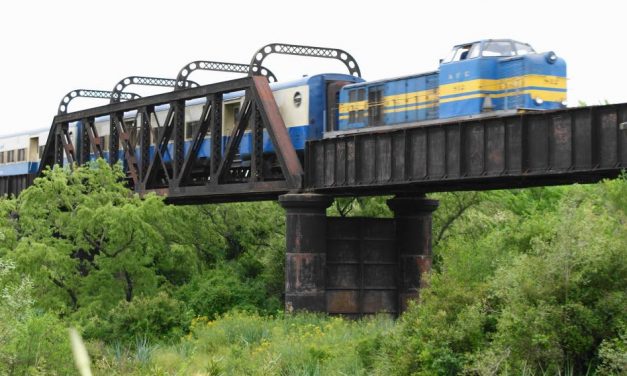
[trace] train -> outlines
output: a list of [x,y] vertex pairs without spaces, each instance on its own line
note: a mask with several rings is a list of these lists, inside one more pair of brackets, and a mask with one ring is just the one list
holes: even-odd
[[[439,62],[439,67],[435,71],[374,81],[367,81],[354,75],[327,73],[302,77],[296,80],[270,83],[271,88],[295,150],[302,157],[307,141],[330,137],[340,137],[387,127],[416,126],[438,122],[456,121],[475,117],[498,116],[524,111],[539,111],[566,108],[567,89],[566,62],[552,51],[538,53],[528,44],[509,39],[487,39],[454,46],[450,54]],[[45,146],[48,128],[0,137],[0,180],[5,176],[35,174],[39,167],[39,160]],[[223,99],[222,120],[223,148],[236,124],[244,96],[244,92],[226,93]],[[186,152],[191,146],[191,138],[198,126],[204,101],[200,99],[186,102],[185,146]],[[109,145],[109,117],[101,117],[94,120],[102,145]],[[246,163],[252,153],[252,134],[247,132],[240,143],[239,152],[241,163]],[[198,158],[205,159],[210,156],[211,146],[207,136],[199,151]],[[270,138],[264,132],[263,153],[271,155],[275,152]],[[134,129],[137,121],[136,113],[126,113],[124,121],[128,129]],[[162,125],[168,110],[167,105],[156,108],[157,117]],[[76,128],[83,126],[79,121],[70,125],[70,132],[74,138],[72,142],[77,145]],[[151,144],[155,144],[161,128],[153,128]],[[123,159],[123,151],[119,150],[119,158]]]

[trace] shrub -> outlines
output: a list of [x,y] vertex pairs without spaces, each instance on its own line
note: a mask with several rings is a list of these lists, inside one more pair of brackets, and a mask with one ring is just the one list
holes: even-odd
[[137,343],[138,340],[161,341],[174,339],[183,335],[187,330],[190,317],[183,303],[171,297],[163,291],[153,296],[135,298],[132,302],[120,301],[117,306],[110,310],[104,319],[95,319],[87,327],[88,336],[102,339],[108,342]]

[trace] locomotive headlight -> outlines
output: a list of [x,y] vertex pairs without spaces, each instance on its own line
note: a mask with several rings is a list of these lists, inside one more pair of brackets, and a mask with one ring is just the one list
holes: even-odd
[[552,51],[551,51],[546,54],[546,61],[550,64],[554,64],[557,60],[557,55]]
[[561,103],[562,106],[567,107],[567,100],[563,100]]
[[542,98],[538,97],[537,96],[534,100],[535,104],[538,105],[542,105],[544,101],[543,100]]

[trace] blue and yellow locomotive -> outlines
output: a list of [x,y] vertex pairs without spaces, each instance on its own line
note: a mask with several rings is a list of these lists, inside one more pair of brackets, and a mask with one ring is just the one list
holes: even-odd
[[546,110],[566,107],[566,63],[553,52],[536,53],[529,44],[506,39],[493,39],[455,46],[449,56],[441,61],[439,71],[379,81],[366,82],[344,86],[340,93],[338,125],[336,135],[348,130],[376,126],[388,126],[398,124],[491,114],[497,111]]

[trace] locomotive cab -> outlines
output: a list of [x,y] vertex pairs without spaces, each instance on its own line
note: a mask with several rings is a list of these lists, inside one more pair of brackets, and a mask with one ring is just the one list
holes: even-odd
[[439,79],[440,118],[475,115],[491,111],[512,110],[543,110],[564,108],[566,99],[566,65],[564,60],[558,57],[554,52],[538,53],[528,44],[508,39],[497,40],[491,39],[455,46],[448,57],[441,61]]

